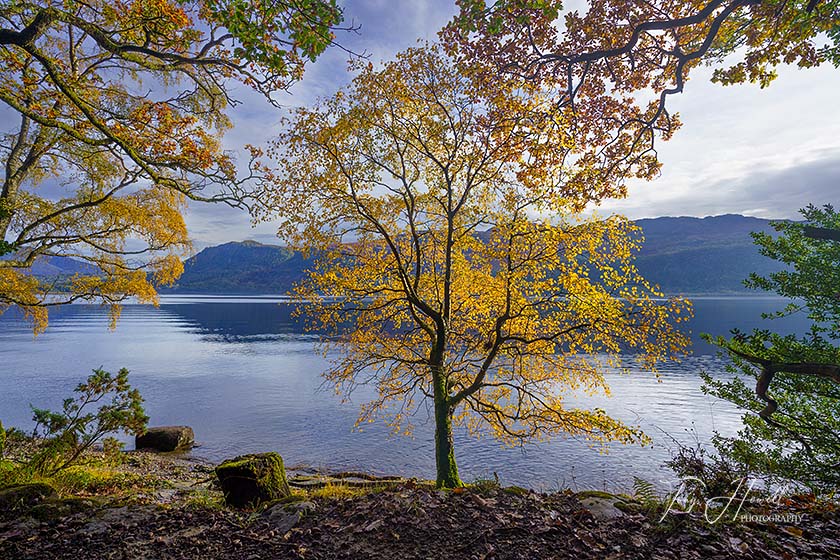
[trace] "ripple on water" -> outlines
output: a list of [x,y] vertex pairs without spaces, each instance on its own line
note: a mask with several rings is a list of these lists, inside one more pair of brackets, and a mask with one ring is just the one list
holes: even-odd
[[[109,332],[107,310],[98,306],[74,305],[53,311],[48,331],[34,339],[28,325],[8,314],[0,317],[0,348],[4,389],[0,394],[0,415],[6,425],[31,426],[30,404],[55,408],[90,369],[101,366],[112,371],[127,366],[133,383],[142,391],[153,424],[190,424],[201,444],[196,453],[215,461],[240,452],[279,450],[290,464],[301,463],[319,467],[365,469],[381,473],[428,477],[434,474],[433,431],[425,409],[416,414],[415,437],[389,436],[389,429],[379,422],[354,431],[359,405],[373,394],[363,387],[345,404],[330,389],[323,390],[320,374],[328,364],[313,350],[318,337],[303,333],[285,299],[268,297],[166,297],[159,308],[125,305],[117,330]],[[498,475],[504,483],[550,489],[561,487],[629,488],[635,474],[665,486],[669,474],[660,466],[669,455],[670,437],[689,444],[696,440],[707,441],[715,430],[731,434],[739,427],[739,413],[731,406],[701,393],[699,371],[725,376],[725,361],[710,351],[660,366],[660,379],[628,362],[629,373],[606,373],[613,397],[571,395],[566,406],[600,407],[627,423],[640,426],[655,440],[652,447],[609,445],[603,451],[584,441],[560,437],[548,442],[517,448],[503,448],[492,438],[473,439],[460,430],[456,434],[456,451],[464,480]],[[715,306],[704,300],[695,307],[705,330],[712,330]],[[738,302],[726,301],[729,317],[747,316],[733,311]],[[759,310],[754,301],[743,309]]]

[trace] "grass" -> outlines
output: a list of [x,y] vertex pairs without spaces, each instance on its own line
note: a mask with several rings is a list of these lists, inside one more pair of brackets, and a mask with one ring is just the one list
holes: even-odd
[[501,486],[498,477],[494,474],[494,478],[476,478],[472,483],[467,485],[469,487],[481,493],[499,490]]
[[207,489],[201,489],[190,492],[185,499],[185,505],[189,508],[211,510],[221,510],[227,507],[223,496],[221,492]]
[[26,463],[26,458],[32,455],[37,442],[20,433],[8,430],[5,458],[0,459],[0,488],[19,484],[36,483],[44,483],[50,485],[62,496],[123,495],[141,490],[160,487],[164,481],[153,476],[130,472],[123,468],[125,460],[124,455],[117,450],[103,451],[88,451],[80,459],[79,463],[49,474],[40,472]]
[[60,494],[83,495],[114,494],[149,486],[149,480],[142,476],[134,473],[120,471],[108,466],[98,465],[85,465],[69,467],[51,475],[43,475],[30,471],[23,466],[9,461],[1,461],[0,466],[0,488],[18,484],[37,483],[45,483],[56,489]]
[[345,484],[331,482],[319,488],[306,491],[307,498],[314,499],[346,499],[361,496],[367,494],[376,489],[375,487],[369,486],[358,487]]
[[0,460],[0,488],[30,482],[32,477],[22,470],[17,463],[10,460]]
[[108,467],[94,466],[74,466],[58,472],[45,482],[51,483],[60,493],[81,494],[112,494],[134,489],[145,485],[147,481],[140,475],[133,473],[118,471]]

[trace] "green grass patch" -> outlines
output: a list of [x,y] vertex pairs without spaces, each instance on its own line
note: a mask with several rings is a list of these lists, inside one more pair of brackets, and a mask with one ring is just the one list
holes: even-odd
[[32,478],[31,474],[26,472],[15,462],[8,460],[0,460],[0,488],[18,484],[22,484],[30,482]]
[[138,474],[116,470],[103,464],[74,466],[63,470],[51,476],[45,476],[34,473],[23,465],[3,459],[0,463],[0,488],[21,484],[43,482],[53,487],[60,493],[66,495],[95,495],[120,493],[146,486],[151,486],[153,482]]
[[190,492],[185,499],[185,505],[190,508],[210,510],[221,510],[226,508],[224,497],[222,493],[217,491],[213,491],[206,489],[201,489]]
[[64,469],[50,478],[54,485],[59,491],[74,494],[109,494],[136,488],[144,483],[143,477],[134,473],[117,471],[107,467],[76,466]]
[[378,488],[371,486],[353,486],[345,484],[330,482],[321,487],[313,489],[307,491],[308,498],[315,499],[347,499],[365,495]]
[[469,487],[481,493],[485,493],[499,490],[501,485],[497,476],[493,478],[476,478],[472,483],[467,485]]

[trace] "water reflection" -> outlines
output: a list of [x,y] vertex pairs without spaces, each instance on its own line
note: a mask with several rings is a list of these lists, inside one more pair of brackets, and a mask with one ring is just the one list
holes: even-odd
[[[387,473],[430,477],[434,471],[431,416],[423,409],[415,417],[415,438],[390,437],[382,424],[365,425],[361,432],[353,429],[358,407],[369,395],[364,388],[345,404],[329,390],[322,389],[320,374],[327,364],[314,351],[315,336],[303,332],[301,321],[291,316],[292,305],[278,298],[169,297],[165,297],[159,309],[135,305],[126,306],[117,331],[107,331],[107,311],[97,306],[73,305],[54,311],[48,331],[34,339],[27,325],[9,313],[0,319],[0,372],[5,390],[0,394],[0,417],[6,425],[30,426],[28,403],[57,408],[63,398],[91,368],[101,366],[111,370],[126,366],[145,399],[153,424],[192,424],[202,445],[195,453],[216,460],[236,453],[277,449],[290,464],[302,463],[333,468],[359,468]],[[700,332],[725,335],[733,326],[745,330],[761,325],[761,312],[781,308],[781,300],[732,298],[695,300],[696,318],[690,323],[696,354],[679,363],[663,364],[659,381],[650,372],[608,373],[614,397],[579,397],[569,402],[583,406],[598,406],[627,422],[640,424],[654,440],[654,447],[610,446],[606,455],[583,442],[559,438],[551,442],[504,450],[492,438],[472,439],[459,431],[455,445],[465,480],[497,472],[505,483],[547,488],[564,486],[626,488],[637,474],[652,479],[668,477],[660,465],[667,456],[671,436],[684,441],[708,439],[714,430],[730,434],[739,426],[738,411],[699,392],[698,371],[723,372],[725,362],[697,337]],[[801,332],[807,325],[801,317],[774,323],[780,330]]]

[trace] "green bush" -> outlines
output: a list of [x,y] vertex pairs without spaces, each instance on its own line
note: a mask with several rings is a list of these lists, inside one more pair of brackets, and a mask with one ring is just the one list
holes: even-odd
[[686,498],[697,500],[702,502],[710,498],[730,495],[738,488],[740,483],[750,476],[751,472],[746,466],[739,462],[731,460],[727,455],[711,452],[698,443],[692,447],[677,443],[677,449],[664,465],[675,473],[680,480]]
[[[33,407],[33,419],[37,423],[32,436],[38,444],[23,459],[24,467],[35,474],[49,476],[69,467],[79,461],[84,452],[111,433],[119,431],[135,435],[144,432],[148,419],[142,407],[143,400],[137,389],[132,389],[128,381],[128,370],[123,368],[115,376],[101,369],[94,370],[84,383],[79,384],[75,389],[76,397],[64,399],[62,410],[58,412]],[[104,444],[106,454],[113,458],[119,449],[119,443],[109,437]]]

